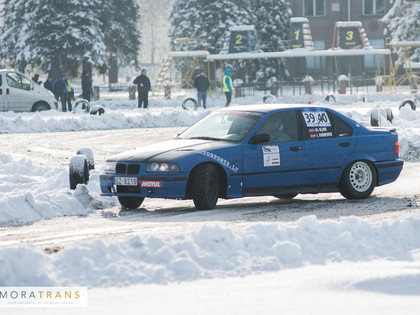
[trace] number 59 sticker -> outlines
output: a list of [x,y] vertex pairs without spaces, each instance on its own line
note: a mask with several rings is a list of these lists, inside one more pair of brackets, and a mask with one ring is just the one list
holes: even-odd
[[326,112],[324,111],[302,111],[303,116],[307,127],[330,127],[331,125],[329,118]]

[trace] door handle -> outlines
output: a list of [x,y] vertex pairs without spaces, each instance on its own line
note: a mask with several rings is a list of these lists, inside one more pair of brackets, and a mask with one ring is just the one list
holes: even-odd
[[2,95],[2,89],[0,89],[0,95]]
[[301,150],[301,147],[300,146],[296,146],[294,147],[290,147],[290,151],[297,151]]
[[9,89],[7,87],[6,92],[6,94],[9,95]]
[[344,142],[339,144],[341,147],[345,147],[350,146],[350,143],[348,142]]

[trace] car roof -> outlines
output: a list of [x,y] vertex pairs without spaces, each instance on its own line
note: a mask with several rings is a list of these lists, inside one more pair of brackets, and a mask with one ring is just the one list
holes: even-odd
[[326,107],[304,104],[269,104],[262,103],[258,104],[246,105],[234,106],[230,107],[221,109],[223,111],[250,111],[266,113],[277,110],[282,109],[297,109],[308,108],[327,109]]

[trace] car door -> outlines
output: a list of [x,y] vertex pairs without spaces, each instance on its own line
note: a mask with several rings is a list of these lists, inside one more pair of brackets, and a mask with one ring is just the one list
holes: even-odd
[[356,143],[356,139],[353,135],[353,128],[343,120],[326,109],[314,108],[305,108],[300,111],[303,122],[302,125],[302,133],[305,140],[305,154],[306,168],[303,174],[303,182],[305,185],[324,184],[335,184],[339,182],[341,173],[341,168],[345,159],[355,150]]
[[[259,195],[278,194],[294,188],[301,184],[301,170],[304,165],[304,142],[300,140],[299,127],[297,111],[293,110],[276,112],[266,117],[252,139],[250,143],[243,143],[243,194],[248,196],[255,195]],[[269,139],[263,143],[252,144],[252,140],[255,136],[268,135]]]
[[31,81],[27,78],[19,73],[15,72],[6,72],[6,94],[5,96],[8,103],[8,110],[17,111],[17,112],[26,111],[30,111],[34,102],[35,98],[33,93]]

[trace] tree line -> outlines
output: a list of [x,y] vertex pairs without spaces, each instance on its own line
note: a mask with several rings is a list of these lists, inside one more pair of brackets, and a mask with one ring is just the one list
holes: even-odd
[[107,70],[110,60],[114,59],[123,64],[129,64],[137,61],[138,52],[140,44],[140,33],[137,26],[137,22],[140,17],[138,4],[136,0],[92,0],[88,1],[72,0],[5,0],[2,13],[1,39],[0,55],[2,64],[17,68],[23,72],[28,65],[36,67],[56,78],[61,74],[66,73],[74,77],[82,70],[91,70],[93,66],[103,73]]

